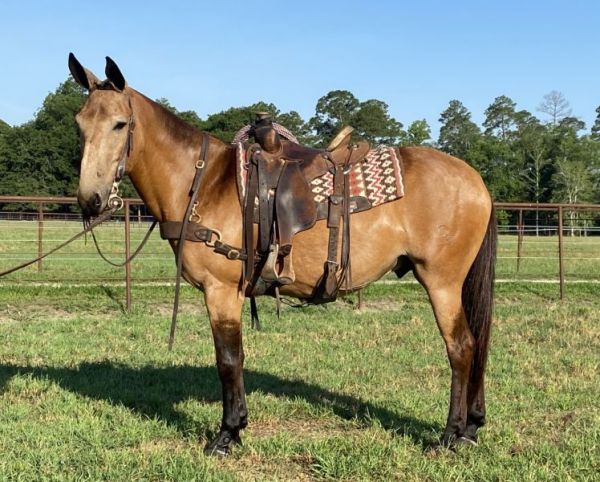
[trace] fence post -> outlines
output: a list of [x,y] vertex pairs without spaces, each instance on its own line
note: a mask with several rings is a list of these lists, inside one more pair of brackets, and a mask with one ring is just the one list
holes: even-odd
[[[38,257],[41,257],[43,253],[43,203],[39,202],[38,205],[37,221],[38,225]],[[42,261],[40,258],[37,263],[37,268],[38,272],[42,272]]]
[[523,210],[519,208],[519,212],[517,228],[518,237],[517,250],[517,273],[519,272],[522,253],[523,233],[524,229],[523,222]]
[[564,298],[564,277],[563,254],[563,210],[562,206],[558,206],[558,236],[559,258],[559,273],[560,295],[560,299],[563,300]]
[[[124,200],[124,218],[125,240],[125,256],[127,260],[130,256],[130,204],[128,200]],[[131,310],[132,305],[131,288],[131,264],[128,260],[125,265],[125,273],[126,295],[126,307],[127,311]]]

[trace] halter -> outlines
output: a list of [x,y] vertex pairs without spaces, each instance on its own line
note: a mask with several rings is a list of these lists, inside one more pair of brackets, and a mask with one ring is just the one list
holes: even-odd
[[135,120],[130,96],[128,96],[128,102],[131,113],[128,122],[128,130],[127,137],[116,171],[110,194],[108,200],[107,207],[114,211],[120,210],[124,204],[123,200],[119,194],[119,186],[125,173],[127,162],[133,148],[133,133],[135,126]]

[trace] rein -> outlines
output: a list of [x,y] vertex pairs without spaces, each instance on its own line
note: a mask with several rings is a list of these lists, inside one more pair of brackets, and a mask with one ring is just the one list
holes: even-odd
[[110,211],[106,211],[95,219],[84,226],[84,229],[66,241],[44,254],[36,258],[4,271],[0,273],[0,277],[4,276],[25,268],[43,259],[59,250],[78,239],[85,234],[92,231],[93,229],[107,220],[112,216],[113,212],[111,209]]
[[94,244],[99,255],[105,262],[115,267],[122,267],[136,258],[143,248],[149,239],[157,223],[156,219],[151,225],[144,237],[134,252],[122,262],[115,262],[107,258],[102,251],[100,247],[93,229],[90,230]]
[[[195,165],[196,170],[190,191],[190,198],[181,226],[178,238],[177,251],[177,264],[175,292],[173,310],[168,345],[168,350],[172,351],[175,336],[178,310],[183,260],[183,247],[186,240],[187,228],[190,222],[198,217],[195,211],[197,205],[196,201],[199,191],[200,183],[203,177],[209,145],[209,138],[207,133],[203,132],[203,136],[201,149],[199,157]],[[204,242],[208,245],[212,242],[210,238]],[[219,240],[221,235],[216,231]]]

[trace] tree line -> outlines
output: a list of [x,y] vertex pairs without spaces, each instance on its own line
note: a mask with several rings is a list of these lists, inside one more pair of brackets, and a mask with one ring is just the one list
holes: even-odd
[[[496,97],[486,110],[483,125],[476,125],[468,108],[460,100],[451,100],[440,116],[439,139],[431,139],[431,128],[424,119],[415,120],[406,126],[391,116],[387,103],[376,99],[362,101],[347,90],[334,90],[317,100],[314,116],[305,121],[296,111],[282,112],[273,103],[259,102],[249,106],[235,107],[201,118],[194,110],[179,111],[164,98],[156,101],[193,125],[228,142],[241,127],[253,120],[256,111],[270,111],[276,121],[293,131],[302,143],[323,147],[343,125],[353,125],[357,137],[375,144],[431,146],[463,159],[477,169],[482,176],[496,201],[560,202],[571,203],[600,202],[600,105],[596,110],[596,119],[589,131],[581,120],[573,116],[567,100],[560,92],[553,91],[543,97],[537,109],[537,116],[525,110],[519,110],[513,100],[503,95]],[[33,119],[21,125],[11,126],[0,119],[0,195],[43,195],[72,196],[76,192],[80,157],[79,135],[74,117],[85,100],[86,92],[70,78],[46,97]],[[125,194],[135,195],[130,185]]]

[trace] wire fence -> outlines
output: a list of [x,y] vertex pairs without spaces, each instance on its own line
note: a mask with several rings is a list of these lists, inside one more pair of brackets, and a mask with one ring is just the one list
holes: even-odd
[[[558,284],[557,296],[565,296],[565,283],[600,283],[600,205],[517,204],[497,203],[496,208],[499,221],[499,237],[497,275],[498,281],[521,282],[549,282]],[[123,284],[126,289],[127,308],[131,306],[131,288],[133,284],[165,284],[173,282],[175,274],[174,256],[169,244],[155,231],[139,256],[123,268],[116,268],[104,262],[98,255],[91,238],[82,238],[42,261],[28,268],[0,278],[0,285],[71,284],[89,285],[104,283]],[[56,207],[66,208],[76,203],[74,198],[0,197],[0,271],[36,257],[67,239],[82,228],[80,215],[64,209],[57,212]],[[128,199],[122,213],[94,230],[104,254],[115,262],[122,261],[141,241],[153,219],[146,215],[140,200]]]

